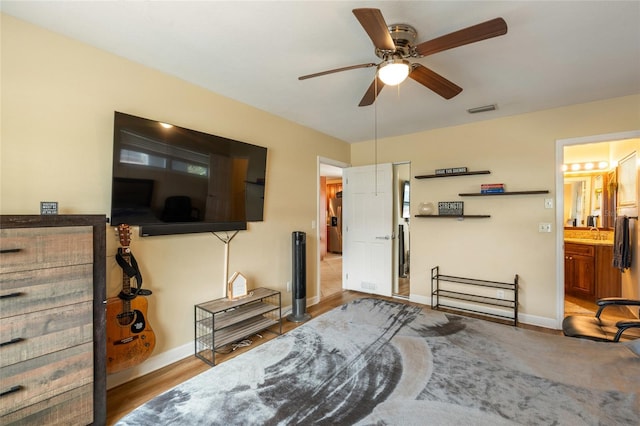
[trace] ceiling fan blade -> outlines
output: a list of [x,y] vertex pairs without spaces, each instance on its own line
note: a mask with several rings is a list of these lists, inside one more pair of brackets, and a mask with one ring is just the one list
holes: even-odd
[[409,76],[409,77],[433,91],[439,95],[446,99],[451,99],[462,91],[462,88],[453,83],[435,72],[419,64],[412,64],[413,69]]
[[353,9],[353,13],[369,36],[376,48],[383,50],[395,51],[396,47],[394,42],[391,36],[387,25],[380,10],[372,8],[360,8],[358,9]]
[[503,18],[496,18],[491,20],[453,32],[443,36],[418,44],[415,48],[416,52],[421,56],[425,56],[468,44],[503,35],[507,33],[507,25]]
[[362,68],[374,67],[377,66],[375,63],[368,63],[364,64],[349,66],[320,72],[311,74],[305,75],[298,77],[298,80],[303,80],[316,77],[323,76],[329,74],[345,71]]
[[367,106],[373,104],[381,91],[385,85],[376,75],[374,80],[369,87],[366,92],[359,104],[359,106]]

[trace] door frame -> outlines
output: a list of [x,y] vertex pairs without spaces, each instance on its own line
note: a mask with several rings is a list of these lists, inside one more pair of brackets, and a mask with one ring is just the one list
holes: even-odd
[[562,166],[564,162],[564,148],[565,146],[586,144],[640,138],[640,130],[594,135],[590,136],[561,139],[556,139],[556,161],[555,165],[556,175],[556,231],[556,261],[557,265],[556,270],[556,292],[557,304],[556,308],[557,328],[561,330],[564,316],[564,219],[564,174],[562,170]]
[[[405,296],[399,294],[399,283],[398,268],[399,260],[398,258],[400,237],[398,231],[398,225],[404,223],[402,216],[402,208],[398,208],[402,203],[402,198],[403,194],[399,185],[400,181],[397,171],[398,167],[407,166],[409,187],[409,194],[411,194],[411,160],[396,162],[392,163],[393,169],[393,182],[394,192],[398,190],[398,200],[394,199],[393,214],[393,223],[394,233],[397,234],[393,241],[393,253],[392,268],[393,272],[392,289],[392,296],[398,298],[409,300],[411,296],[410,289],[411,273],[409,273],[409,294]],[[408,236],[405,248],[410,251],[411,238],[410,240],[411,219],[409,217]],[[410,259],[409,261],[409,269],[410,267]]]
[[351,167],[351,164],[337,160],[321,156],[317,156],[316,200],[316,217],[315,221],[316,251],[316,257],[315,261],[316,267],[316,295],[314,300],[308,302],[310,306],[320,301],[321,287],[321,237],[320,233],[322,228],[320,225],[320,203],[321,187],[320,183],[321,173],[321,166],[324,164],[344,169],[344,168]]

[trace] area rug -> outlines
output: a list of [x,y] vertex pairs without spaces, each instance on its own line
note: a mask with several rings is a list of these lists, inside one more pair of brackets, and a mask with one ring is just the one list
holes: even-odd
[[640,415],[640,358],[625,344],[602,343],[547,334],[383,300],[365,297],[334,309],[283,335],[219,365],[175,387],[138,408],[120,420],[119,425],[463,425],[636,425]]

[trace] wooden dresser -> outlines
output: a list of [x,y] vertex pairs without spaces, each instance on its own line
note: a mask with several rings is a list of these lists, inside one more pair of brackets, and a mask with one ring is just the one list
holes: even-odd
[[0,217],[0,424],[69,425],[104,424],[106,419],[105,308],[106,289],[105,262],[106,219],[104,215],[4,216]]

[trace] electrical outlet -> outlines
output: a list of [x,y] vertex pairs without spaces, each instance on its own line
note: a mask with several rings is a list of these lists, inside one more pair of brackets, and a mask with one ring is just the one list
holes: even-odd
[[505,295],[504,290],[497,290],[497,298],[502,299],[506,298],[505,297]]
[[286,290],[287,292],[291,292],[291,281],[287,281],[286,286]]
[[552,231],[552,227],[551,223],[539,223],[538,232],[543,233],[551,233]]

